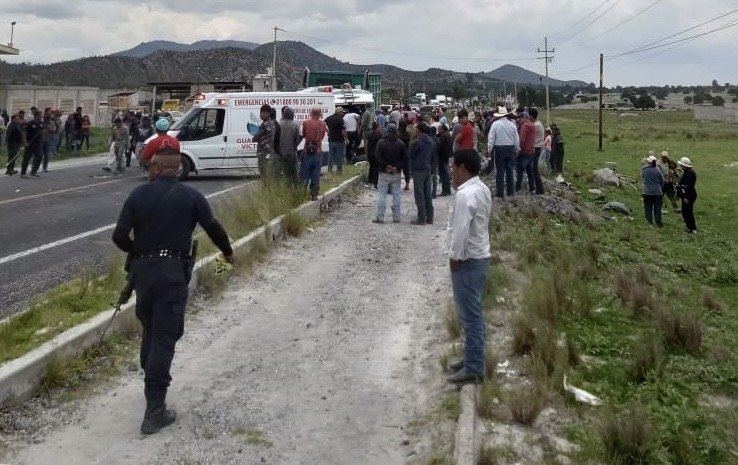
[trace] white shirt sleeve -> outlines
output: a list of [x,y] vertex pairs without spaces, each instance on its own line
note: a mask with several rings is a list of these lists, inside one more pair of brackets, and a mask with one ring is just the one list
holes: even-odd
[[494,122],[490,128],[488,138],[488,146],[487,150],[491,153],[493,148],[495,144],[495,133]]
[[448,221],[451,228],[448,243],[448,254],[450,259],[457,260],[465,260],[464,256],[470,232],[470,228],[474,217],[474,208],[468,198],[461,192],[457,192],[454,199],[453,217]]
[[514,134],[513,139],[514,137],[514,145],[516,149],[517,152],[520,152],[520,138],[519,134],[517,130],[515,130],[513,134]]

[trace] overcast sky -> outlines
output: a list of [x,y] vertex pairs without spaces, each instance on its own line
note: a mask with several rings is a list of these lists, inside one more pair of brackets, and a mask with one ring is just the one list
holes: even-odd
[[[547,34],[550,48],[556,48],[549,75],[563,79],[598,80],[598,56],[605,53],[605,85],[709,84],[715,78],[721,83],[738,81],[738,61],[734,59],[738,26],[647,52],[607,59],[649,44],[738,8],[737,0],[704,0],[696,4],[691,0],[529,0],[524,2],[512,0],[373,0],[323,0],[310,2],[303,0],[256,1],[252,0],[151,0],[144,2],[129,0],[4,0],[0,13],[0,43],[10,40],[11,21],[17,21],[13,42],[22,50],[21,56],[3,58],[11,62],[54,62],[94,55],[103,55],[133,47],[140,42],[161,39],[187,43],[205,39],[232,39],[264,43],[272,40],[274,25],[284,29],[278,39],[300,40],[329,55],[356,64],[387,63],[418,71],[433,67],[463,71],[489,71],[505,63],[515,64],[543,74],[543,60],[535,60]],[[666,41],[678,40],[738,22],[738,11]]]

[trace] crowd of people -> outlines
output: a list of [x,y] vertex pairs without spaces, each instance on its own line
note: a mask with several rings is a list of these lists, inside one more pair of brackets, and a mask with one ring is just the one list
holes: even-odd
[[63,147],[67,153],[81,151],[84,143],[89,151],[89,141],[91,122],[88,115],[83,115],[81,107],[65,115],[58,109],[46,108],[42,111],[32,106],[28,115],[23,109],[16,114],[10,115],[4,109],[0,114],[0,135],[5,134],[5,141],[8,151],[8,162],[6,166],[6,175],[13,175],[19,172],[14,168],[23,148],[20,173],[22,178],[27,178],[29,164],[31,168],[30,175],[34,177],[39,177],[39,169],[47,173],[49,160],[53,159]]
[[[650,151],[641,170],[641,177],[643,181],[643,198],[645,218],[647,222],[660,228],[663,227],[662,214],[664,196],[670,202],[674,212],[682,214],[683,219],[687,233],[696,234],[697,230],[696,221],[694,214],[694,205],[697,199],[696,183],[697,179],[696,173],[689,158],[683,157],[676,162],[672,160],[668,151],[662,151],[660,158],[656,157],[654,152]],[[677,203],[677,199],[682,203],[680,207]]]

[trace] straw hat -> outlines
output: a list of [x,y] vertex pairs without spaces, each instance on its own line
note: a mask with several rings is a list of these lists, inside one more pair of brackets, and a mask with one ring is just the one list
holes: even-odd
[[691,168],[692,168],[692,163],[690,159],[686,157],[682,157],[678,162],[678,164],[684,167]]

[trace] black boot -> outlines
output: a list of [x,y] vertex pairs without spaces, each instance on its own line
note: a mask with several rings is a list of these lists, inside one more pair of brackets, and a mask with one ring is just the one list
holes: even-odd
[[176,421],[177,416],[176,411],[167,409],[165,404],[166,392],[146,392],[147,402],[147,406],[143,421],[140,429],[142,434],[147,435],[155,434],[163,428],[172,424]]
[[176,421],[177,417],[176,411],[168,409],[164,406],[163,406],[151,411],[147,410],[145,414],[144,419],[141,425],[141,433],[145,435],[149,435],[157,433],[163,428],[172,424]]

